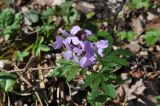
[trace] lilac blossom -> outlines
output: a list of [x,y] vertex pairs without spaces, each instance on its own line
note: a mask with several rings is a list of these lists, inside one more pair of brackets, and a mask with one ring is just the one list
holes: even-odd
[[54,49],[60,49],[62,47],[63,43],[63,38],[61,36],[57,36],[56,39],[56,41],[53,46]]
[[98,54],[102,57],[104,56],[103,51],[105,50],[102,50],[108,47],[108,41],[106,40],[101,40],[95,43],[96,47],[96,50],[98,50]]
[[[94,43],[86,40],[87,36],[91,36],[92,34],[93,33],[89,30],[85,29],[84,28],[83,33],[77,33],[82,30],[79,26],[73,26],[73,28],[69,31],[71,32],[64,31],[66,30],[61,30],[61,32],[64,36],[65,38],[58,36],[57,35],[56,40],[53,46],[55,50],[56,49],[60,49],[63,45],[66,50],[63,54],[63,58],[67,60],[71,60],[80,65],[81,67],[86,68],[91,66],[96,63],[96,54],[97,54],[102,57],[104,56],[104,49],[108,47],[108,41],[106,40],[101,40]],[[77,34],[81,34],[82,35],[77,35]]]

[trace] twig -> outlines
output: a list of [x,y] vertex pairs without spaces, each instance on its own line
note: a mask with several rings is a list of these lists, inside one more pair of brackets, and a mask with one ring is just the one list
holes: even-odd
[[26,71],[33,58],[33,56],[31,56],[24,69],[24,71]]
[[[45,68],[41,67],[43,68],[29,68],[27,69],[33,71],[37,70],[42,69],[40,70],[50,69],[54,69],[56,67],[49,67]],[[25,69],[12,70],[7,70],[2,69],[2,71],[5,70],[4,71],[9,73],[20,72],[24,71]]]
[[[21,80],[22,80],[29,86],[33,86],[30,84],[31,83],[27,81],[24,77],[19,74],[19,72],[16,73],[20,76]],[[35,91],[35,95],[36,95],[39,101],[41,106],[43,106],[42,100],[41,100],[39,95],[37,91]],[[16,70],[19,71],[19,68],[14,64],[13,64]]]
[[19,71],[19,68],[14,64],[13,64],[15,68],[17,71],[17,75],[19,75],[21,80],[24,81],[30,88],[32,86],[30,82],[28,81],[21,75],[20,74],[18,71]]
[[28,96],[33,94],[31,93],[23,93],[12,90],[12,94],[13,93],[20,96]]
[[42,100],[41,99],[37,91],[35,91],[35,95],[37,96],[38,101],[39,101],[41,106],[43,106]]
[[117,11],[114,17],[112,22],[114,23],[111,24],[111,28],[110,31],[109,31],[111,35],[114,35],[114,28],[116,25],[118,16],[120,12],[120,10],[121,12],[126,2],[126,0],[123,0],[123,1],[119,7],[118,6]]

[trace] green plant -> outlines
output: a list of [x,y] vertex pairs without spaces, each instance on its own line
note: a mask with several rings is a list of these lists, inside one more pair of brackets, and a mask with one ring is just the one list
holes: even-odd
[[147,45],[148,46],[153,45],[160,40],[160,31],[155,29],[151,29],[147,31],[146,32],[144,36],[145,42]]
[[43,44],[42,44],[44,40],[45,39],[41,36],[39,37],[37,37],[33,50],[34,56],[37,57],[40,53],[42,51],[46,52],[50,50],[51,49],[47,46]]
[[6,72],[1,70],[0,73],[0,91],[3,95],[3,99],[4,101],[7,95],[8,97],[8,92],[11,92],[16,83],[17,77],[15,74],[11,74],[7,73]]
[[128,3],[129,8],[134,9],[147,8],[149,7],[149,0],[130,0]]
[[[104,31],[99,31],[101,32],[97,32],[97,34],[92,36],[88,36],[87,39],[88,40],[96,43],[99,38],[104,38],[108,39],[109,46],[108,47],[104,52],[105,52],[105,57],[98,56],[98,53],[97,55],[98,67],[99,68],[90,70],[91,72],[91,74],[87,74],[87,71],[92,68],[90,64],[88,67],[81,68],[81,62],[80,64],[69,60],[62,60],[58,61],[58,63],[59,65],[54,69],[50,71],[49,76],[52,77],[64,77],[68,80],[66,81],[71,81],[77,74],[78,73],[82,73],[87,76],[84,84],[83,87],[84,90],[86,87],[90,87],[91,89],[90,97],[88,94],[88,96],[92,99],[88,101],[93,105],[100,103],[103,104],[109,100],[109,98],[115,98],[116,96],[115,88],[113,82],[117,80],[117,78],[114,74],[114,72],[122,66],[129,66],[128,62],[120,56],[128,57],[131,53],[126,50],[119,49],[115,51],[112,50],[112,46],[113,40],[111,36],[106,32]],[[61,37],[58,38],[60,39],[56,41],[59,41],[55,43],[57,45],[54,47],[58,48],[61,46],[59,45]],[[73,27],[76,28],[77,28],[77,26]],[[103,41],[102,39],[101,43]]]
[[123,32],[119,32],[118,34],[120,38],[120,40],[125,40],[125,39],[129,41],[133,41],[135,38],[135,33],[131,31],[125,32],[127,31],[121,31]]
[[29,54],[29,52],[25,51],[22,52],[18,50],[17,52],[16,50],[16,57],[19,61],[23,61],[24,57],[28,56]]
[[18,32],[19,27],[20,19],[21,21],[22,17],[20,13],[18,13],[16,14],[14,10],[10,8],[7,8],[3,10],[0,15],[0,37],[2,37],[6,40],[7,40],[16,33],[17,30]]
[[34,11],[31,11],[27,12],[24,16],[24,21],[26,25],[33,25],[31,24],[35,23],[39,21],[39,17],[37,13]]

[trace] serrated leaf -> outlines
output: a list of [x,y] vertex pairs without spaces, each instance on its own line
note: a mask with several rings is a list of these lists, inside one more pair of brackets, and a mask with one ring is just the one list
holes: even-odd
[[2,27],[5,27],[12,24],[14,22],[14,18],[15,12],[14,10],[10,8],[5,8],[7,9],[4,9],[0,15],[0,23]]
[[112,84],[108,84],[104,81],[102,81],[101,86],[105,93],[107,95],[113,98],[117,97],[116,96],[116,92],[115,88]]
[[83,86],[83,88],[85,88],[93,83],[94,80],[98,74],[99,73],[93,72],[91,75],[87,76],[87,77]]
[[132,53],[127,50],[123,49],[119,49],[114,51],[109,55],[112,56],[120,56],[121,55],[128,56],[132,55],[130,54]]
[[101,83],[101,76],[100,75],[95,78],[91,88],[92,88],[92,95],[94,99],[96,96],[97,96],[100,83]]
[[52,77],[59,76],[57,77],[61,76],[61,75],[63,71],[63,66],[61,64],[60,66],[56,66],[53,70],[52,68],[48,74],[49,77]]
[[106,102],[107,98],[108,97],[104,94],[98,94],[94,100],[97,102],[103,103]]
[[110,63],[110,62],[118,64],[118,65],[129,66],[128,62],[124,59],[122,58],[120,58],[116,56],[109,56],[105,58],[104,62]]
[[78,72],[78,67],[72,67],[72,69],[70,71],[69,75],[67,75],[67,79],[65,80],[69,81],[73,79],[76,75]]

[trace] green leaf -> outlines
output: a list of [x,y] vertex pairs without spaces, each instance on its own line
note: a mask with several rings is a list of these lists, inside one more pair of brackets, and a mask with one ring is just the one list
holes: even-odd
[[72,67],[72,69],[70,71],[69,75],[67,75],[67,81],[69,81],[73,79],[76,75],[78,72],[78,67]]
[[54,76],[60,77],[63,71],[64,67],[62,65],[58,65],[60,66],[56,66],[53,70],[52,68],[48,74],[49,77],[56,77]]
[[93,72],[91,75],[87,76],[87,77],[83,86],[83,88],[85,88],[93,83],[94,80],[98,74],[97,72]]
[[55,14],[55,9],[51,8],[46,9],[48,10],[43,11],[42,16],[45,17],[51,16]]
[[58,61],[59,64],[70,65],[74,64],[72,61],[68,60],[61,59],[59,60]]
[[133,41],[135,38],[135,33],[131,31],[127,32],[127,38],[129,41]]
[[97,102],[103,103],[106,102],[107,98],[107,95],[103,94],[98,94],[94,100]]
[[101,76],[99,74],[94,80],[94,81],[91,88],[92,88],[92,93],[94,99],[96,96],[97,96],[100,83],[101,83]]
[[155,29],[151,29],[147,31],[144,37],[145,41],[145,42],[147,45],[148,46],[153,45],[158,41],[160,40],[160,31],[159,31]]
[[105,54],[106,56],[111,52],[113,44],[113,38],[109,35],[107,35],[106,38],[108,41],[109,46],[107,47],[109,48],[105,49]]
[[6,78],[10,79],[14,79],[13,80],[17,79],[17,76],[13,74],[11,74],[4,72],[0,72],[0,79],[8,79]]
[[90,35],[87,39],[90,41],[95,42],[98,40],[98,37],[95,35],[91,36]]
[[14,22],[14,18],[15,12],[14,10],[10,8],[5,8],[7,9],[4,9],[0,15],[0,23],[2,27],[5,27],[12,24]]
[[5,2],[5,4],[9,5],[10,4],[11,4],[15,2],[15,0],[1,0]]
[[91,11],[86,14],[86,18],[89,19],[93,17],[95,13]]
[[128,56],[132,55],[130,54],[132,53],[127,50],[123,49],[118,49],[114,51],[109,55],[112,56],[120,56],[121,55]]
[[149,6],[149,0],[131,0],[128,4],[128,6],[132,9],[137,9],[144,8],[148,8]]
[[23,51],[25,52],[20,52],[19,50],[17,51],[16,52],[16,56],[19,61],[23,61],[23,58],[29,55],[29,52]]
[[7,92],[11,91],[16,82],[17,76],[13,74],[9,74],[4,72],[0,72],[0,88],[3,92]]
[[36,58],[39,54],[41,49],[44,50],[48,50],[48,47],[47,49],[43,48],[45,47],[41,45],[44,39],[41,35],[40,37],[37,38],[33,49],[34,55]]
[[101,86],[105,93],[107,95],[113,98],[117,97],[116,96],[116,92],[115,88],[112,84],[108,84],[104,81],[102,81]]
[[118,65],[129,66],[128,62],[124,59],[122,58],[120,58],[116,56],[107,56],[104,61],[104,62],[111,63],[109,62],[120,64]]
[[41,36],[37,38],[35,44],[35,46],[40,47],[40,46],[44,40],[45,39]]
[[50,48],[48,46],[44,45],[40,45],[40,50],[46,52],[50,51]]
[[123,32],[119,32],[118,35],[119,35],[121,40],[125,40],[123,39],[127,38],[127,32],[125,31],[121,31]]
[[25,24],[30,25],[32,25],[32,23],[35,23],[39,21],[39,17],[38,14],[32,11],[27,13],[26,13],[24,17]]
[[159,102],[160,100],[160,96],[156,96],[156,98]]
[[34,47],[34,56],[37,57],[38,56],[40,52],[40,48],[38,47]]
[[68,15],[64,15],[63,18],[66,24],[73,24],[76,20],[78,16],[78,14],[77,9],[76,11],[73,7],[69,12],[71,13]]
[[110,35],[109,34],[109,33],[105,31],[99,31],[97,34],[97,36],[105,38]]
[[121,40],[127,39],[129,41],[133,41],[135,38],[135,33],[132,31],[127,31],[129,32],[123,31],[121,32],[119,32],[118,35],[119,35]]

